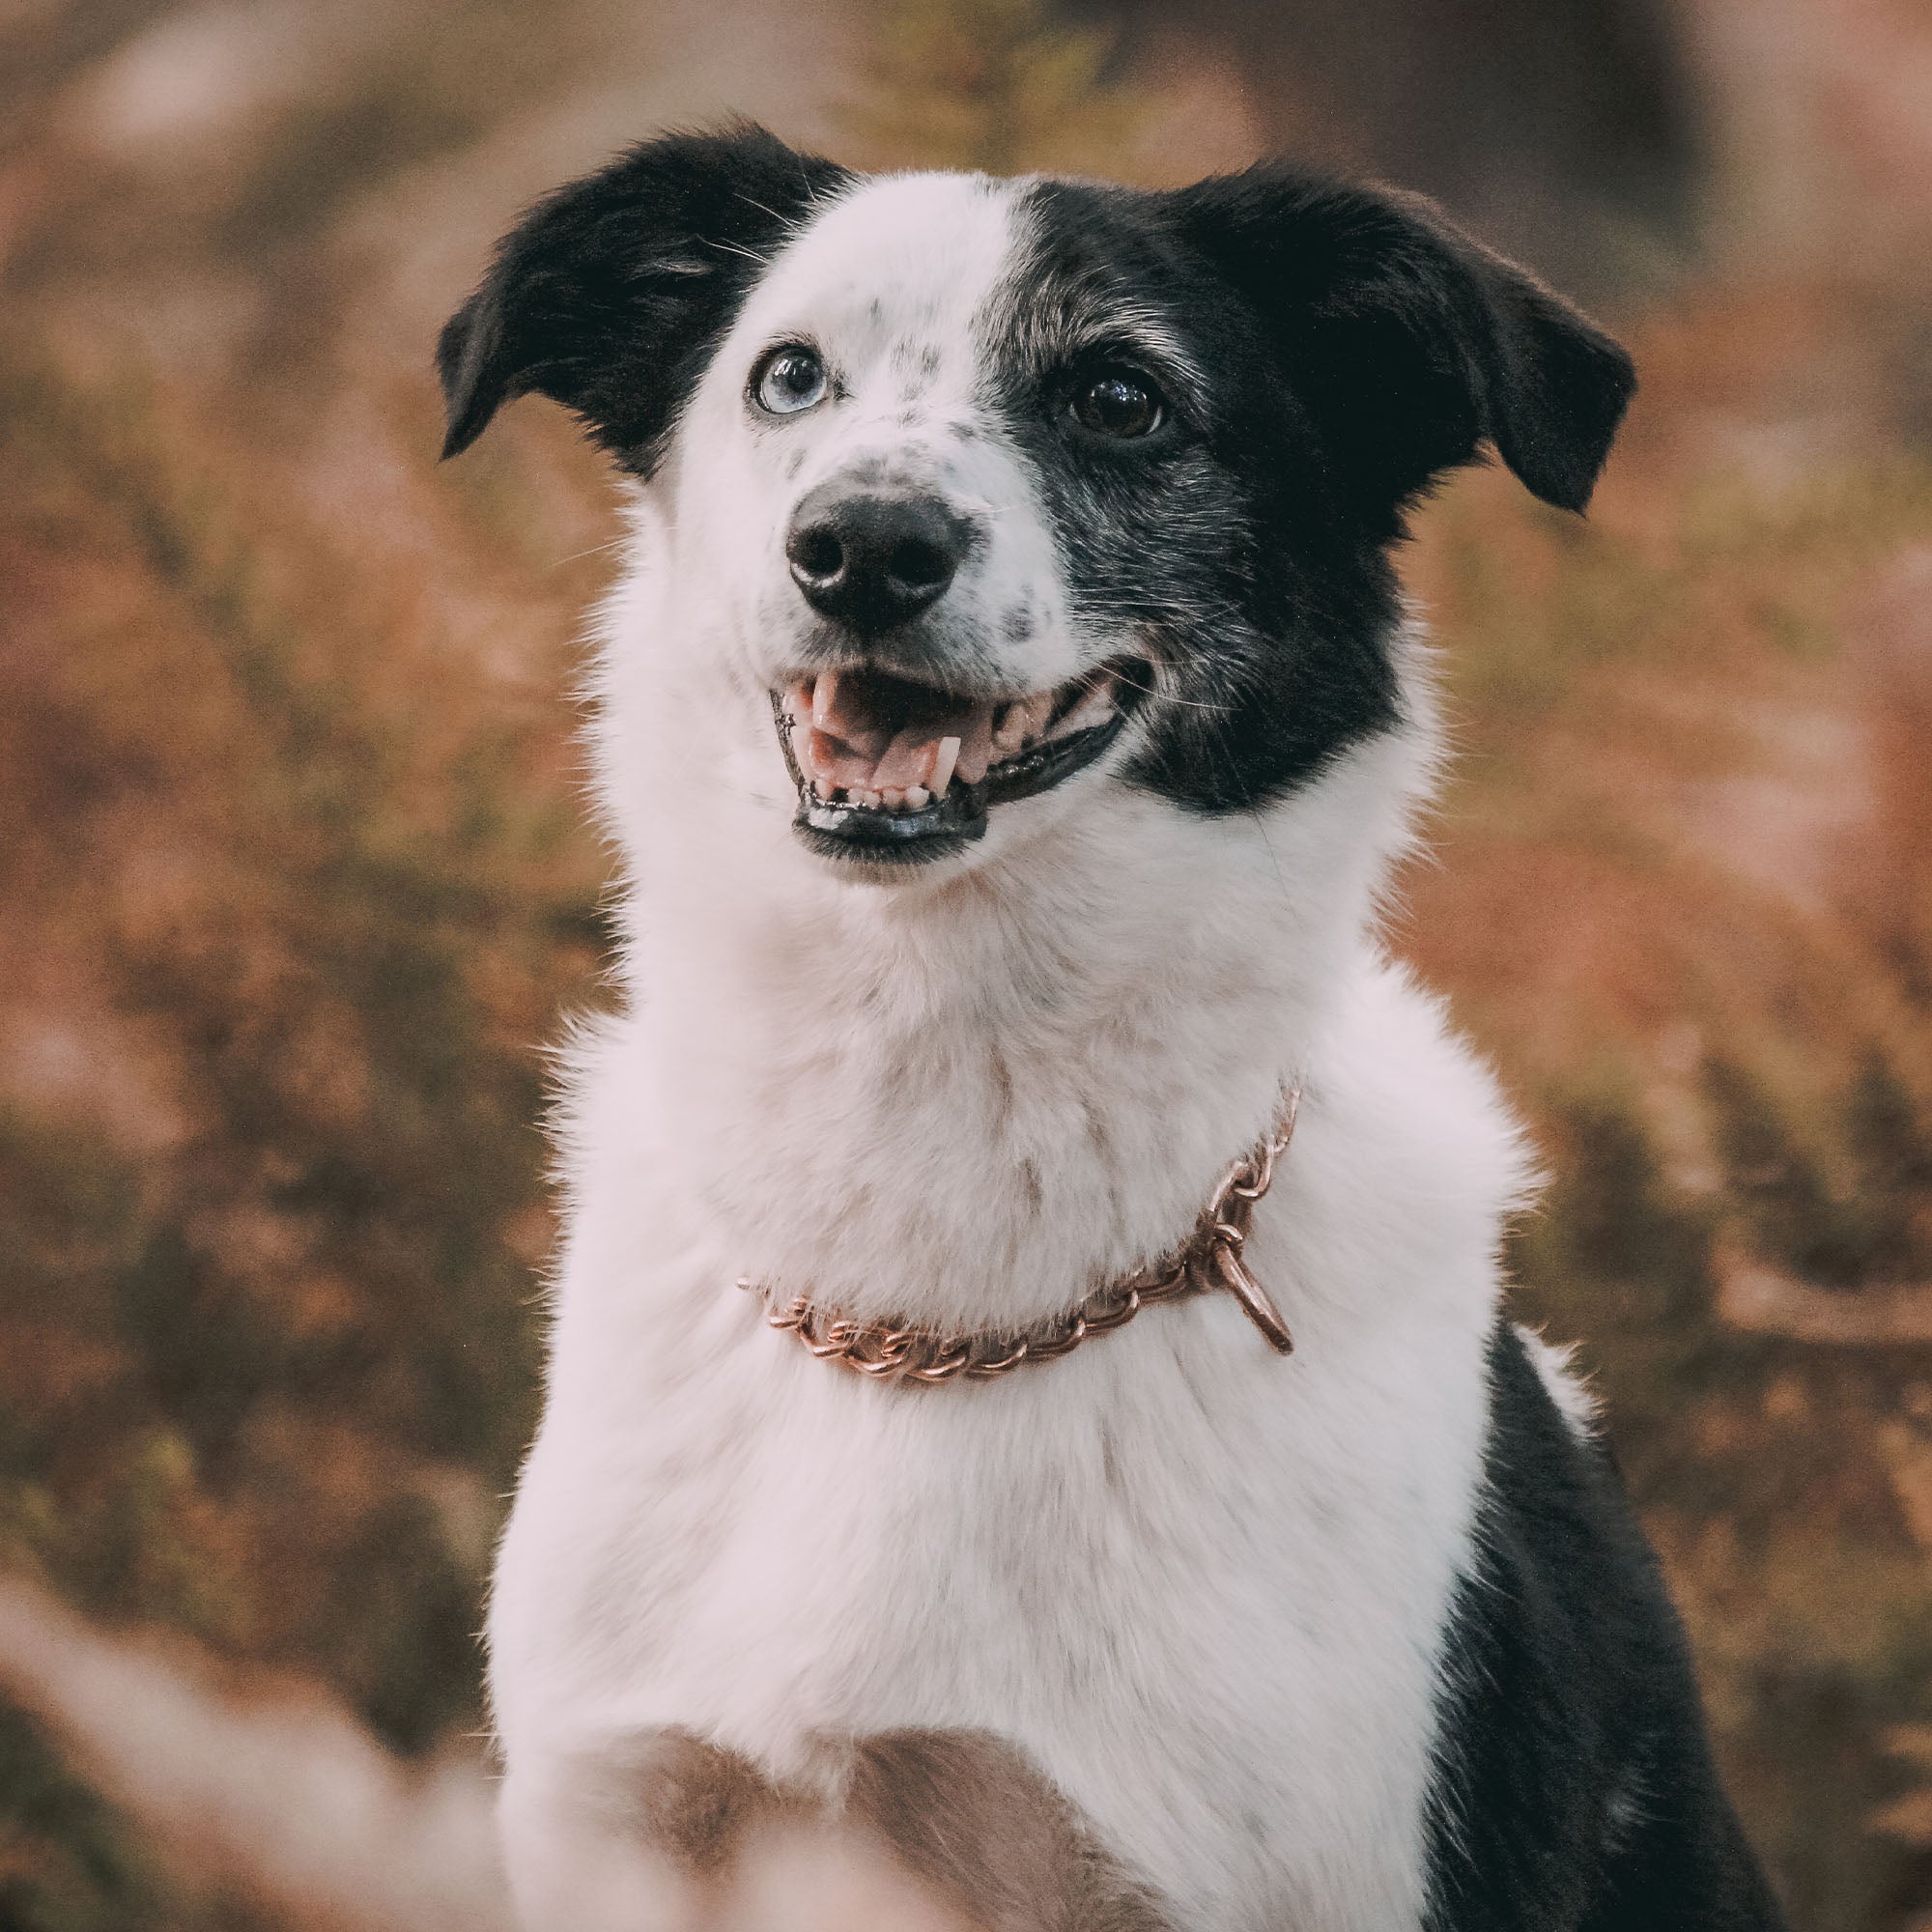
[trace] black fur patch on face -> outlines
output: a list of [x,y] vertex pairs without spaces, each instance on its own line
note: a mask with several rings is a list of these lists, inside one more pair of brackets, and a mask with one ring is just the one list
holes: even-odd
[[[1422,205],[1270,169],[1159,195],[1051,181],[1029,190],[1031,242],[994,321],[992,403],[1038,473],[1077,612],[1094,626],[1139,634],[1159,667],[1145,747],[1126,776],[1192,809],[1213,813],[1251,809],[1293,789],[1341,752],[1397,722],[1398,688],[1389,651],[1399,602],[1390,554],[1407,508],[1442,470],[1472,459],[1487,439],[1536,494],[1571,509],[1584,503],[1633,384],[1624,353],[1552,295],[1444,226]],[[1124,366],[1153,379],[1167,411],[1151,434],[1113,439],[1081,428],[1071,405],[1094,371]]]
[[643,143],[607,167],[544,198],[505,238],[482,285],[443,328],[437,356],[448,412],[447,457],[473,443],[502,403],[530,391],[550,396],[581,415],[595,440],[634,474],[649,475],[672,421],[752,285],[799,222],[851,177],[834,163],[796,153],[761,129],[748,126],[721,133],[671,135]]

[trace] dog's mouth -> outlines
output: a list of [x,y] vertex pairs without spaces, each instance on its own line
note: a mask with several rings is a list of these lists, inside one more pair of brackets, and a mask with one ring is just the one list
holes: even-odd
[[1050,790],[1097,759],[1113,742],[1151,684],[1147,666],[1126,659],[1082,674],[1061,686],[1013,698],[974,698],[873,667],[822,670],[772,695],[780,740],[801,799],[794,828],[814,850],[871,863],[918,863],[940,857],[983,835],[991,807]]

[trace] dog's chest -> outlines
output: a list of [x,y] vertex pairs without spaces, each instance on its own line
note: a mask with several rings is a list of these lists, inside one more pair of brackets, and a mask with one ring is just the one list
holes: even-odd
[[1451,1360],[1459,1337],[1427,1321],[1378,1344],[1317,1325],[1293,1362],[1273,1358],[1231,1303],[1160,1310],[1159,1327],[998,1386],[892,1392],[862,1385],[752,1323],[730,1344],[724,1401],[666,1386],[649,1420],[554,1419],[527,1474],[504,1557],[493,1638],[499,1710],[510,1748],[580,1749],[590,1740],[677,1725],[742,1751],[781,1777],[809,1769],[816,1740],[909,1728],[991,1732],[1023,1750],[1191,1928],[1385,1928],[1417,1922],[1435,1651],[1462,1544],[1480,1431],[1479,1377]]

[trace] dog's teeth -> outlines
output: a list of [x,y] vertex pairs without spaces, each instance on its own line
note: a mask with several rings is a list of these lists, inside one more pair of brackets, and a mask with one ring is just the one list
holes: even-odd
[[810,715],[814,726],[825,731],[834,711],[838,674],[836,670],[828,669],[818,674],[810,692]]
[[931,794],[924,786],[915,785],[907,790],[904,795],[904,804],[914,810],[922,810],[930,802]]
[[932,795],[941,798],[946,794],[958,759],[962,741],[957,736],[948,736],[939,741],[938,753],[929,782]]
[[993,748],[1003,755],[1010,755],[1030,744],[1039,734],[1051,713],[1054,697],[1052,691],[1039,692],[1009,707],[993,739]]
[[813,726],[809,732],[808,741],[810,756],[806,767],[817,773],[836,769],[839,753],[837,741]]
[[861,788],[854,791],[852,795],[855,801],[862,806],[875,809],[881,804],[881,795],[878,791],[868,788]]
[[895,810],[901,808],[906,801],[906,793],[902,788],[889,786],[880,788],[879,796],[884,805]]
[[957,775],[970,784],[978,784],[995,759],[989,716],[982,711],[974,721],[971,730],[965,737],[955,762]]
[[1118,708],[1114,698],[1112,679],[1105,677],[1086,692],[1055,727],[1055,736],[1065,736],[1105,722]]
[[821,776],[813,779],[813,789],[818,799],[822,802],[830,803],[834,796],[835,788],[829,780]]

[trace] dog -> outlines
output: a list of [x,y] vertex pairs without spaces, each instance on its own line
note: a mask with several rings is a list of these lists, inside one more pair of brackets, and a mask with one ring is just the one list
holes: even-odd
[[439,344],[452,456],[526,391],[573,411],[626,480],[627,561],[595,624],[594,793],[622,862],[620,1008],[575,1037],[558,1127],[568,1215],[554,1285],[545,1412],[500,1548],[488,1629],[506,1867],[531,1930],[835,1923],[1185,1932],[1618,1932],[1777,1926],[1778,1912],[1715,1774],[1686,1643],[1581,1387],[1501,1310],[1500,1231],[1528,1194],[1525,1151],[1492,1081],[1377,937],[1378,898],[1441,757],[1426,648],[1391,564],[1412,505],[1487,447],[1548,504],[1583,509],[1634,387],[1630,358],[1576,309],[1409,196],[1268,165],[1177,191],[937,173],[866,178],[741,126],[652,139],[529,211]]

